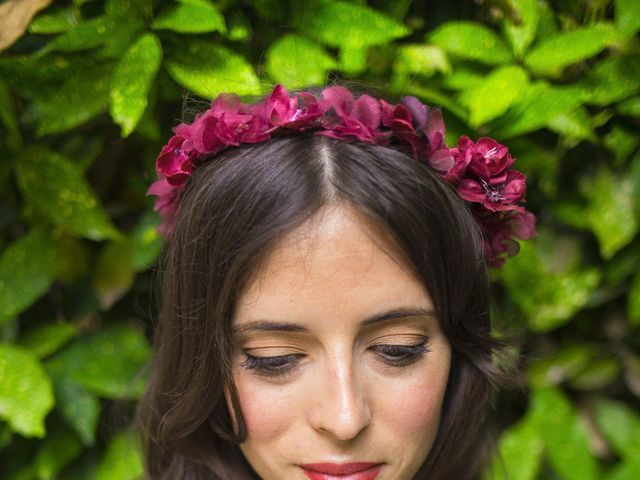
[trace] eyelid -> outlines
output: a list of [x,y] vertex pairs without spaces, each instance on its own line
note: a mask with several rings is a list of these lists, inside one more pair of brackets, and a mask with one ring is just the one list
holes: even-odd
[[292,373],[299,365],[299,361],[306,355],[302,354],[290,354],[270,356],[256,356],[252,355],[245,350],[246,359],[240,365],[249,370],[253,370],[259,375],[271,377],[281,377]]
[[[300,361],[307,355],[300,353],[291,353],[282,355],[264,356],[256,356],[249,353],[250,348],[244,351],[246,358],[240,365],[249,370],[255,371],[257,375],[272,377],[284,377],[295,372],[300,365]],[[419,343],[408,344],[377,344],[368,348],[372,350],[380,357],[381,361],[390,367],[402,368],[413,364],[420,360],[426,353],[431,351],[428,337],[424,337]]]

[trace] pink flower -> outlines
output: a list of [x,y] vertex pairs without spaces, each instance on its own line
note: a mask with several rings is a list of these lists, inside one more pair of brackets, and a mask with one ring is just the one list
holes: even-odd
[[300,92],[299,94],[298,107],[289,120],[284,126],[290,129],[298,129],[302,130],[320,125],[321,123],[318,121],[324,113],[321,108],[320,103],[315,96],[307,92]]
[[331,137],[341,139],[352,136],[363,142],[370,143],[376,143],[380,135],[378,131],[382,117],[380,102],[369,95],[362,95],[355,101],[352,93],[344,87],[331,87],[326,89],[322,93],[324,100],[321,104],[321,108],[325,111],[325,119],[323,123],[325,130],[317,133]]
[[189,154],[185,152],[182,148],[185,138],[175,134],[164,147],[156,160],[156,167],[158,172],[167,178],[168,182],[174,185],[179,185],[185,182],[191,173],[193,165]]
[[514,162],[506,147],[489,138],[481,138],[475,143],[465,136],[461,137],[456,147],[451,149],[446,146],[444,121],[440,110],[430,108],[414,97],[403,97],[396,106],[364,94],[356,98],[349,89],[338,86],[324,89],[320,98],[309,92],[299,92],[291,96],[283,86],[277,85],[268,97],[255,104],[243,104],[237,95],[223,94],[218,96],[207,111],[197,116],[191,124],[181,124],[174,128],[174,134],[155,160],[159,179],[148,188],[147,194],[156,196],[154,209],[161,214],[163,222],[159,230],[168,237],[172,232],[180,194],[194,168],[227,147],[266,141],[278,130],[307,131],[339,139],[353,138],[370,144],[385,145],[394,142],[410,149],[415,159],[425,163],[453,186],[464,200],[469,201],[482,231],[484,253],[490,265],[501,266],[505,258],[516,254],[520,246],[515,239],[525,239],[535,235],[535,217],[517,203],[524,200],[526,189],[524,174],[511,168]]
[[264,141],[269,138],[268,130],[270,126],[261,116],[253,116],[248,114],[226,113],[222,113],[219,117],[209,116],[204,119],[202,134],[203,142],[206,152],[215,153],[223,147],[230,146],[238,146],[243,143],[256,143]]
[[394,136],[404,143],[408,143],[411,147],[415,158],[428,161],[429,165],[441,174],[450,170],[454,163],[453,158],[445,142],[445,129],[440,109],[431,109],[419,101],[416,97],[408,96],[402,98],[401,103],[393,107],[383,100],[380,100],[383,112],[382,123],[392,130]]
[[483,253],[489,265],[495,267],[501,267],[507,258],[515,256],[519,251],[519,244],[516,239],[523,240],[529,239],[536,235],[535,222],[535,216],[529,212],[520,213],[516,212],[508,212],[499,216],[486,211],[481,211],[474,209],[475,215],[481,225],[483,233]]
[[456,186],[461,197],[468,201],[480,203],[489,210],[494,211],[515,210],[523,213],[525,209],[515,204],[524,199],[526,188],[526,180],[523,174],[516,170],[510,168],[515,161],[510,155],[507,148],[490,138],[484,137],[480,139],[475,143],[466,136],[462,136],[456,148],[451,149],[454,161],[453,167],[445,174],[445,178]]
[[[407,144],[411,147],[414,158],[424,160],[428,155],[429,151],[428,140],[425,136],[417,135],[416,132],[414,116],[410,108],[401,103],[395,106],[390,105],[385,100],[380,100],[382,111],[382,124],[390,129],[391,133],[399,142]],[[416,115],[420,115],[419,111]]]
[[174,219],[178,207],[178,203],[177,199],[180,188],[172,185],[165,178],[161,178],[152,184],[147,191],[147,195],[153,195],[157,197],[155,201],[154,210],[160,213],[162,218],[162,222],[159,228],[159,232],[166,235],[170,235],[173,229]]
[[316,97],[306,92],[302,92],[297,96],[291,97],[285,87],[277,85],[270,96],[264,101],[256,105],[252,113],[255,115],[262,116],[273,128],[283,126],[289,128],[304,128],[323,115]]

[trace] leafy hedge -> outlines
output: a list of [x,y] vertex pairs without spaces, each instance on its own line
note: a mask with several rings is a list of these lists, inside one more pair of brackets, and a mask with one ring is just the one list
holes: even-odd
[[620,480],[640,478],[640,237],[640,135],[640,3],[635,0],[488,0],[480,4],[452,2],[305,0],[216,1],[89,0],[57,1],[11,0],[0,5],[0,193],[0,476],[4,479],[135,479],[141,476],[140,457],[127,421],[143,388],[153,314],[154,264],[162,243],[154,231],[158,221],[145,190],[154,177],[153,162],[184,104],[189,110],[196,95],[208,99],[225,90],[257,95],[277,81],[289,87],[324,83],[329,79],[358,79],[388,88],[395,94],[412,94],[444,109],[450,142],[462,133],[491,136],[509,145],[529,179],[528,205],[539,217],[539,237],[522,245],[522,252],[495,275],[494,308],[496,319],[522,333],[523,372],[528,395],[506,395],[497,402],[504,430],[499,447],[503,455],[485,479],[514,479]]

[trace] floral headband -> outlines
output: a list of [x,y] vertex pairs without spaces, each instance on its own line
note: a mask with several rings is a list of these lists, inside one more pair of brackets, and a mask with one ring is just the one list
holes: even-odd
[[460,138],[456,147],[448,148],[445,143],[445,128],[440,110],[430,108],[411,96],[403,97],[397,106],[364,94],[355,98],[350,90],[341,86],[326,87],[318,97],[308,92],[300,92],[290,95],[283,86],[277,85],[269,96],[255,104],[243,104],[237,95],[221,94],[212,103],[210,108],[196,117],[191,124],[181,124],[173,129],[175,134],[163,148],[156,161],[158,180],[150,186],[147,193],[156,196],[155,209],[163,217],[159,231],[169,237],[173,229],[180,193],[195,168],[207,159],[226,148],[243,144],[266,142],[277,130],[303,131],[339,139],[350,139],[377,145],[401,144],[412,152],[415,159],[431,167],[441,178],[455,187],[459,195],[468,202],[482,232],[484,253],[489,265],[500,268],[506,258],[515,255],[519,250],[517,239],[526,239],[535,235],[535,216],[518,204],[524,201],[527,181],[522,173],[512,168],[514,161],[507,148],[490,138],[482,137],[475,143],[466,136]]

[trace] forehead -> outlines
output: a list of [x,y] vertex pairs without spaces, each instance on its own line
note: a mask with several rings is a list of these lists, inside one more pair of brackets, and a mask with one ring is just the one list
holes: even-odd
[[431,307],[432,303],[426,288],[409,261],[390,235],[383,227],[354,208],[343,205],[335,205],[326,208],[313,218],[281,240],[267,257],[252,282],[239,297],[234,318],[235,328],[245,322],[265,319],[303,323],[310,328],[331,325],[330,318],[343,324],[357,323],[373,314],[393,308],[411,306]]

